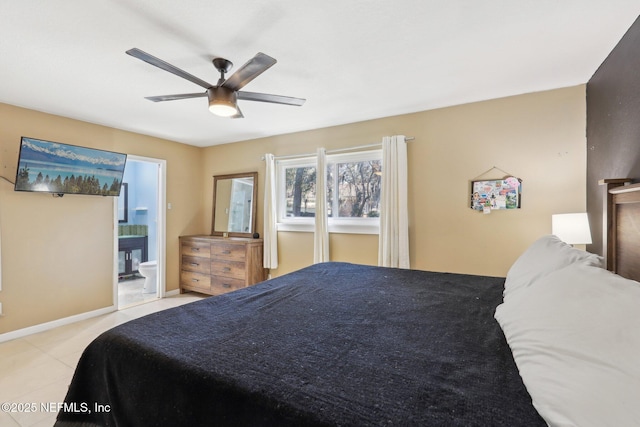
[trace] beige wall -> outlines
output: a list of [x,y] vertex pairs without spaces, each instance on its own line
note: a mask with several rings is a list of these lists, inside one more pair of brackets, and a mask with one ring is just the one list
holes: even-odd
[[[408,144],[410,245],[412,269],[504,276],[512,262],[537,237],[551,232],[551,214],[556,213],[585,211],[586,142],[585,135],[586,113],[585,86],[568,88],[512,97],[310,131],[206,148],[203,180],[205,207],[203,228],[210,229],[212,175],[253,171],[259,171],[258,231],[262,233],[264,166],[261,156],[268,152],[279,155],[313,152],[319,145],[329,149],[368,144],[378,141],[385,135],[402,134],[416,138]],[[506,174],[497,170],[481,175],[494,166],[523,179],[522,209],[514,211],[495,211],[487,216],[468,208],[470,181],[478,177],[485,179],[501,178]],[[311,264],[313,259],[313,237],[311,233],[279,232],[279,268],[271,273],[277,276]],[[377,260],[377,235],[331,235],[331,260],[375,264]]]
[[[114,217],[112,197],[69,195],[59,198],[43,194],[14,192],[12,184],[0,179],[0,221],[2,244],[2,290],[0,294],[4,316],[0,317],[0,334],[90,311],[111,306],[113,302]],[[33,111],[0,103],[0,157],[1,175],[13,181],[15,177],[20,137],[25,136],[167,160],[167,201],[172,203],[172,210],[166,211],[167,233],[167,290],[178,289],[178,235],[201,232],[202,216],[202,163],[199,148]]]
[[[178,235],[208,233],[211,227],[213,175],[254,171],[259,171],[257,229],[263,233],[264,152],[280,155],[312,152],[321,145],[329,149],[374,143],[384,135],[403,134],[416,137],[409,145],[409,205],[411,266],[417,269],[503,276],[514,259],[537,237],[550,232],[550,214],[585,210],[586,136],[585,86],[573,87],[280,136],[204,148],[199,148],[1,104],[0,109],[0,164],[3,176],[13,181],[21,135],[167,160],[167,201],[174,207],[167,211],[167,290],[178,288]],[[0,334],[112,305],[113,284],[113,199],[90,196],[66,196],[62,199],[40,194],[14,192],[11,184],[0,180],[0,224],[2,235],[2,267],[3,287],[0,293],[4,316],[0,318]],[[468,209],[469,182],[494,166],[523,178],[523,209],[484,215]],[[332,234],[330,259],[375,265],[377,261],[377,235]],[[279,233],[280,267],[272,272],[275,277],[313,263],[312,233]],[[501,171],[481,176],[488,179],[503,177]]]

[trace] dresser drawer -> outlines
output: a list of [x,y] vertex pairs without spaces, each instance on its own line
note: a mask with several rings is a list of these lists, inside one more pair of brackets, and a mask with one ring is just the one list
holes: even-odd
[[209,277],[211,277],[211,283],[210,287],[212,294],[216,295],[224,293],[243,288],[245,287],[245,280],[213,275]]
[[210,271],[212,275],[215,275],[240,279],[244,280],[246,275],[245,262],[241,261],[228,261],[217,259],[211,261],[211,269]]
[[208,258],[206,259],[201,257],[184,255],[182,257],[181,270],[186,271],[194,272],[204,274],[210,274],[210,262]]
[[204,241],[194,241],[186,240],[182,242],[181,250],[183,255],[199,257],[208,258],[210,257],[210,250],[211,246],[210,242]]
[[263,249],[263,239],[256,239],[240,237],[223,237],[204,235],[194,235],[190,236],[180,236],[179,242],[180,256],[180,292],[194,291],[212,295],[218,295],[258,283],[264,280],[265,271],[262,267]]
[[180,277],[181,279],[181,287],[204,292],[209,293],[211,289],[211,276],[203,274],[186,271],[181,271]]
[[246,254],[246,249],[244,245],[230,244],[221,243],[219,244],[211,245],[211,259],[217,259],[233,261],[235,260],[240,261],[244,261]]

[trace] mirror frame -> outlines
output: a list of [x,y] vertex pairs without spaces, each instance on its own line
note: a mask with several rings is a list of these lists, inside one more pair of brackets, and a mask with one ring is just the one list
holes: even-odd
[[128,183],[123,182],[121,185],[121,190],[120,195],[118,198],[118,223],[128,223]]
[[[258,172],[249,172],[245,173],[239,173],[213,176],[213,196],[211,234],[213,236],[222,236],[226,233],[227,237],[252,237],[255,232],[256,227],[258,184]],[[231,179],[235,178],[253,178],[254,184],[253,188],[251,213],[252,217],[251,216],[250,232],[225,232],[215,230],[216,195],[217,184],[219,180]]]

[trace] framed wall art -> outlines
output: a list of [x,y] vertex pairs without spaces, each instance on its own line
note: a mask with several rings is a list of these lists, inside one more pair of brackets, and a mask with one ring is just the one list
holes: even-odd
[[521,206],[521,179],[512,176],[503,179],[485,180],[477,180],[471,181],[471,194],[470,207],[475,210],[486,212],[493,210],[498,210],[519,209]]

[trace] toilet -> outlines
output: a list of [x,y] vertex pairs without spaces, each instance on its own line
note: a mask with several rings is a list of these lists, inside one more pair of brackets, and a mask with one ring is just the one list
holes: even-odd
[[157,261],[153,260],[155,261],[151,261],[140,263],[138,270],[139,274],[145,277],[144,287],[143,288],[143,293],[157,293],[157,282],[156,278],[157,274]]

